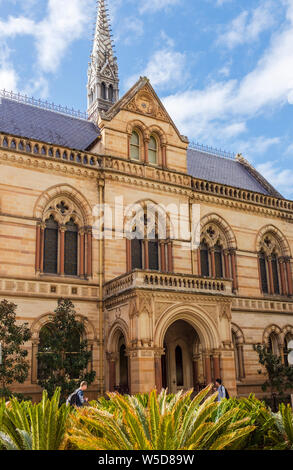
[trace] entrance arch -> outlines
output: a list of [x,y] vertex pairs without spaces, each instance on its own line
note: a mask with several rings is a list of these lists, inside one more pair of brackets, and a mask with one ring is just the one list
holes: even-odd
[[155,339],[155,343],[158,347],[157,351],[157,355],[161,354],[160,358],[155,358],[156,374],[156,385],[158,389],[162,388],[167,388],[171,393],[175,393],[180,390],[187,390],[194,388],[196,392],[211,382],[214,379],[220,376],[220,341],[218,332],[216,326],[207,314],[199,307],[188,306],[182,305],[170,308],[161,315],[156,328]]
[[130,383],[129,376],[129,360],[127,348],[128,342],[127,330],[124,329],[122,325],[116,324],[111,330],[108,339],[108,353],[107,353],[109,369],[109,392],[117,391],[123,394],[129,393],[129,387]]

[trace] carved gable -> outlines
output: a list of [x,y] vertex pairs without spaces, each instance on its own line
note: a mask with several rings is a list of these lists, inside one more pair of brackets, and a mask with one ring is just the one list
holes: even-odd
[[140,114],[149,116],[166,122],[170,122],[170,118],[165,111],[161,106],[161,105],[153,94],[148,86],[146,85],[138,92],[130,102],[126,104],[125,109]]

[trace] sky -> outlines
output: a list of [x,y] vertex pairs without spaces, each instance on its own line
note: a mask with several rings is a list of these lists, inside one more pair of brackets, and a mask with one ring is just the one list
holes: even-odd
[[[197,142],[236,153],[241,153],[287,198],[293,198],[293,0],[107,0],[110,14],[120,73],[120,95],[124,94],[141,75],[147,76],[181,133]],[[86,94],[87,68],[92,46],[93,31],[96,15],[96,0],[0,0],[0,89],[11,90],[85,111],[87,105]]]

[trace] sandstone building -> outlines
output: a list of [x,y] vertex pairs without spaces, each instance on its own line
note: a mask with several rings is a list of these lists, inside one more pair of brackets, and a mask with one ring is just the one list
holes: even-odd
[[[118,62],[114,56],[105,1],[100,0],[94,44],[88,75],[88,117],[68,112],[62,108],[46,109],[43,104],[8,93],[2,94],[0,112],[0,296],[18,304],[18,320],[29,322],[33,338],[28,345],[31,366],[28,380],[21,386],[15,385],[15,389],[37,397],[39,393],[37,356],[41,335],[60,296],[72,299],[79,315],[86,319],[86,334],[92,353],[91,367],[96,371],[96,380],[91,388],[93,395],[117,388],[134,393],[164,386],[173,392],[180,389],[198,388],[221,375],[231,395],[245,395],[252,391],[261,394],[258,358],[253,349],[254,343],[266,343],[286,361],[287,343],[293,338],[292,263],[293,235],[293,202],[285,199],[240,155],[233,158],[199,147],[193,148],[176,127],[147,78],[143,77],[119,100]],[[152,238],[143,227],[142,238],[99,236],[94,207],[100,203],[114,209],[114,201],[122,196],[125,206],[137,203],[145,210],[150,204],[156,209],[154,231]],[[193,204],[200,206],[200,246],[194,248],[179,234],[174,237],[174,218],[162,208],[174,205],[187,207],[190,227]],[[162,220],[166,220],[166,236],[162,239],[157,235]],[[123,214],[123,225],[129,224],[129,215]]]

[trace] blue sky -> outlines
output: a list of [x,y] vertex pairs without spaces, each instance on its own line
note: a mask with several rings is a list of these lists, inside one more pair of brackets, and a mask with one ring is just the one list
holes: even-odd
[[[121,94],[125,92],[140,75],[147,75],[181,132],[192,140],[234,152],[241,152],[285,197],[293,198],[293,0],[108,0],[120,71]],[[96,4],[96,0],[0,0],[0,88],[10,89],[82,110],[86,110],[86,82]]]

